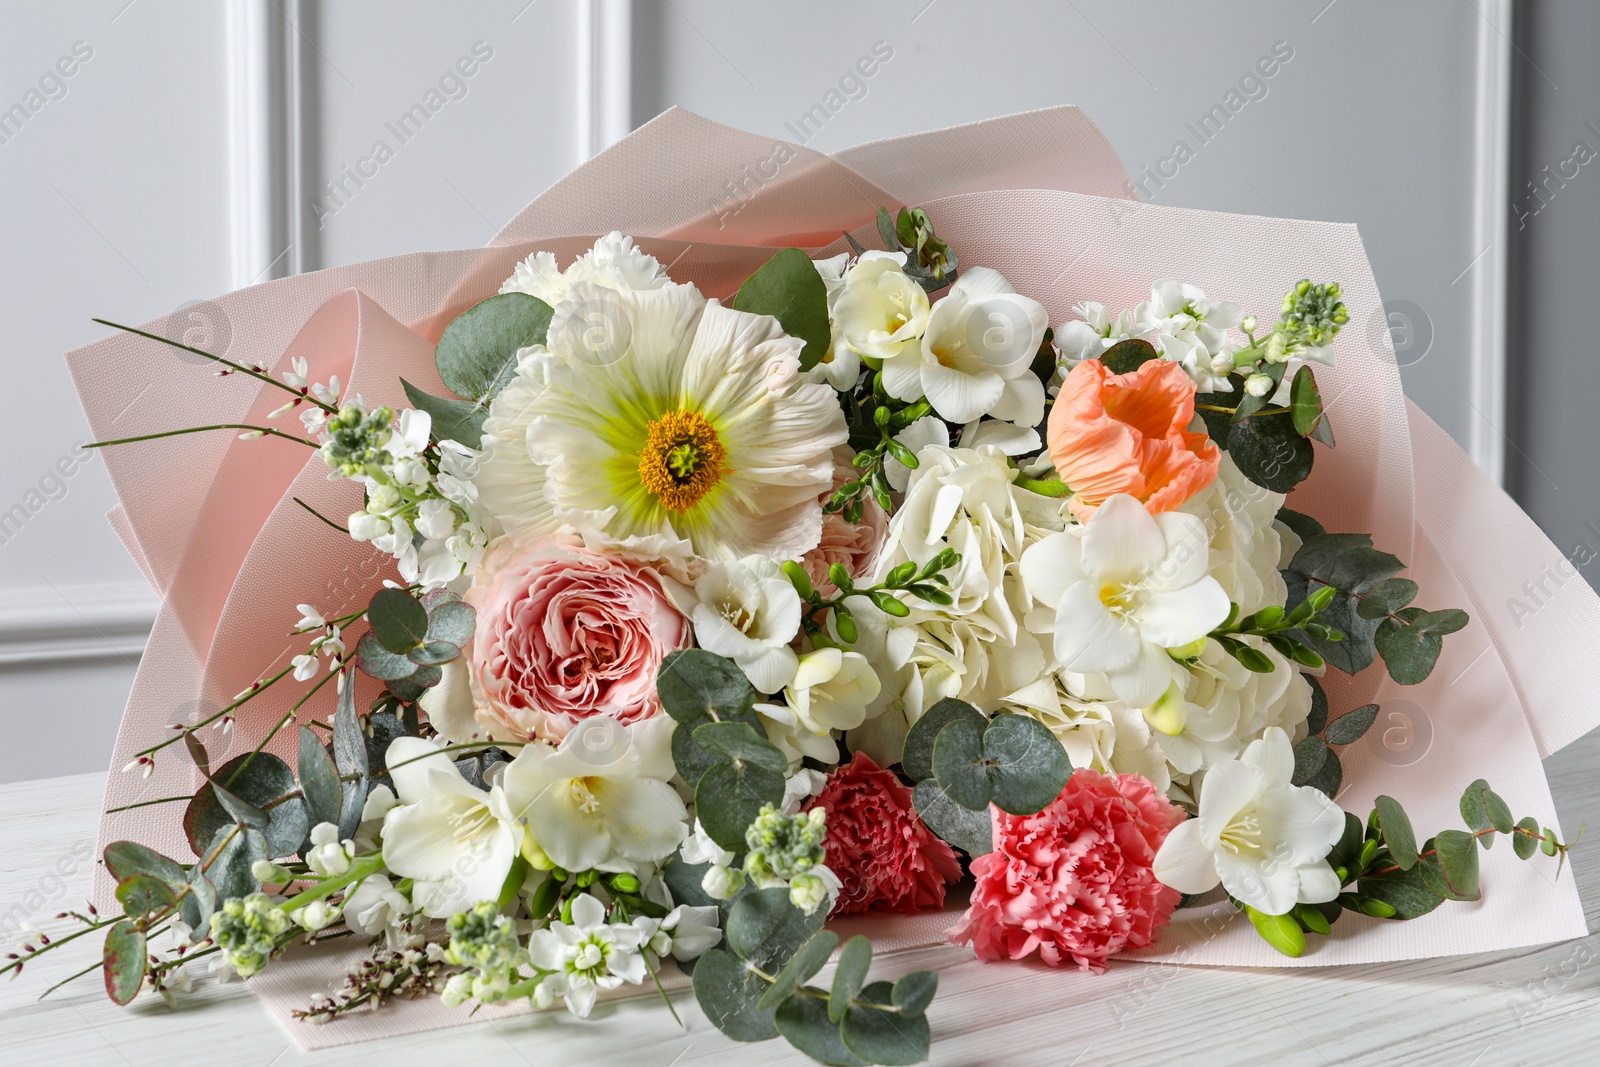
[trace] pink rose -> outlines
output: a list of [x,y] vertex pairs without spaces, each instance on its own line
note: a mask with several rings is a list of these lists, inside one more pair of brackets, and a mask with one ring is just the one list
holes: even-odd
[[952,849],[925,826],[913,808],[911,792],[893,772],[881,769],[864,752],[857,752],[851,762],[839,768],[828,779],[822,792],[804,805],[807,811],[820,806],[826,813],[826,864],[842,882],[842,889],[831,914],[851,914],[875,908],[906,913],[943,906],[946,884],[960,878],[960,865]]
[[554,542],[520,542],[507,537],[491,547],[465,599],[478,611],[472,659],[472,678],[480,703],[480,715],[517,737],[559,742],[579,721],[602,714],[627,725],[651,717],[659,710],[655,679],[664,656],[691,644],[690,623],[670,604],[657,573],[633,560]]
[[[802,557],[801,563],[817,589],[826,597],[836,595],[837,589],[828,576],[831,565],[841,563],[853,579],[865,578],[873,570],[887,535],[888,518],[884,511],[871,496],[867,493],[861,522],[851,523],[840,513],[824,511],[819,544]],[[833,486],[818,499],[825,505],[834,492],[854,476],[849,449],[836,449],[834,455]]]
[[970,943],[984,960],[1020,959],[1037,950],[1045,964],[1060,966],[1069,958],[1084,970],[1104,971],[1108,959],[1126,949],[1147,946],[1168,922],[1181,894],[1157,881],[1151,869],[1154,855],[1172,828],[1184,819],[1184,813],[1139,775],[1105,775],[1090,769],[1077,769],[1055,802],[1036,815],[1014,816],[991,807],[994,850],[971,863],[976,884],[968,910],[949,936],[953,943]]

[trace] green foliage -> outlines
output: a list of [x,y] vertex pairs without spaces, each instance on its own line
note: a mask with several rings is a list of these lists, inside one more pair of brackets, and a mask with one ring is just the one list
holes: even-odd
[[515,375],[517,350],[545,342],[552,311],[548,305],[529,295],[514,292],[493,296],[475,305],[459,316],[446,327],[436,348],[435,359],[440,379],[456,395],[470,401],[487,404]]
[[933,776],[933,756],[934,744],[939,733],[949,723],[958,719],[966,719],[980,730],[987,725],[987,718],[972,704],[952,698],[939,700],[910,727],[904,741],[901,765],[902,771],[916,783]]
[[1126,374],[1134,371],[1147,362],[1159,358],[1154,348],[1148,341],[1137,338],[1128,338],[1113,345],[1102,353],[1099,358],[1106,368],[1115,374]]
[[1391,797],[1380,794],[1375,805],[1383,840],[1401,871],[1409,871],[1417,862],[1416,838],[1410,821],[1401,805]]
[[928,1057],[930,1038],[928,1021],[922,1014],[913,1015],[895,1010],[891,1002],[892,988],[889,982],[875,982],[864,988],[859,998],[848,1007],[840,1027],[841,1038],[851,1053],[865,1062],[886,1065],[906,1065],[919,1063]]
[[818,931],[798,948],[777,974],[773,983],[763,995],[760,1002],[762,1008],[774,1008],[812,978],[826,964],[839,941],[838,934],[824,929]]
[[316,733],[302,725],[298,730],[298,768],[301,791],[308,809],[311,825],[328,822],[338,825],[342,803],[342,792],[337,769],[331,756]]
[[1329,744],[1342,746],[1352,744],[1364,736],[1374,722],[1379,710],[1378,704],[1368,704],[1348,712],[1326,725],[1324,736]]
[[147,965],[147,948],[145,934],[130,920],[124,920],[113,925],[106,936],[102,960],[102,969],[106,991],[111,1000],[119,1005],[126,1005],[136,997],[142,985]]
[[864,1064],[846,1046],[837,1025],[829,1019],[826,994],[812,987],[805,987],[805,994],[786,997],[776,1009],[775,1020],[778,1031],[792,1046],[819,1063],[849,1067]]
[[940,729],[935,742],[932,766],[939,785],[950,799],[971,810],[985,811],[990,803],[1018,816],[1036,813],[1057,798],[1071,773],[1071,765],[1059,741],[1038,721],[1023,715],[1001,714],[990,721],[981,729],[967,717],[956,718]]
[[738,851],[744,847],[745,832],[764,806],[781,804],[784,791],[784,774],[752,761],[727,759],[715,763],[703,772],[695,787],[696,812],[707,835],[725,850]]
[[403,589],[384,587],[374,594],[368,608],[367,617],[373,634],[384,649],[394,654],[403,655],[426,640],[429,621],[427,610],[413,595]]
[[431,418],[431,435],[435,441],[453,440],[467,447],[477,449],[482,447],[482,427],[488,415],[488,404],[449,397],[438,397],[426,393],[401,377],[401,384],[412,407],[428,413]]
[[1242,473],[1253,482],[1274,492],[1287,493],[1310,475],[1314,464],[1314,453],[1311,443],[1297,432],[1291,416],[1286,413],[1256,415],[1230,425],[1227,437],[1227,450]]
[[734,309],[755,314],[769,315],[775,318],[786,334],[805,343],[800,358],[802,370],[808,370],[820,362],[829,349],[831,337],[826,288],[817,270],[805,252],[797,248],[787,248],[777,253],[741,285],[732,302]]
[[742,720],[752,712],[756,697],[755,691],[741,669],[732,661],[700,649],[689,649],[670,653],[664,659],[657,678],[657,691],[665,711],[681,724],[687,724],[698,716],[705,716],[709,721]]
[[186,877],[184,868],[174,861],[157,853],[145,846],[131,841],[117,841],[107,845],[103,853],[103,860],[108,871],[118,882],[137,875],[150,875],[170,885],[182,884]]
[[949,844],[974,856],[985,854],[993,850],[991,817],[988,810],[975,811],[958,804],[948,797],[936,779],[931,777],[917,783],[913,792],[913,805],[928,828]]
[[114,893],[130,918],[139,918],[159,912],[176,904],[176,895],[173,890],[165,881],[146,874],[134,874],[119,882]]
[[340,839],[352,838],[358,827],[369,789],[371,778],[366,735],[362,729],[355,703],[354,679],[347,679],[332,720],[334,764],[341,778],[342,794],[338,822]]
[[243,823],[263,832],[270,859],[298,853],[309,831],[308,813],[291,770],[278,756],[265,752],[243,754],[224,765],[198,790],[185,811],[183,825],[192,849],[200,856],[221,828]]

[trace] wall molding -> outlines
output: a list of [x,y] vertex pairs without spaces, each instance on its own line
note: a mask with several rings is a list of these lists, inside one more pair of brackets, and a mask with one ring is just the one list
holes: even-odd
[[1473,196],[1473,250],[1482,258],[1470,269],[1473,314],[1468,397],[1475,410],[1469,431],[1468,450],[1474,460],[1497,484],[1504,485],[1507,420],[1507,310],[1509,298],[1509,180],[1511,152],[1511,84],[1513,0],[1484,0],[1479,10],[1476,73]]
[[9,588],[0,593],[0,666],[120,659],[135,663],[143,650],[161,601],[144,581]]
[[577,10],[578,36],[577,108],[576,127],[577,163],[582,164],[632,131],[632,0],[580,0]]

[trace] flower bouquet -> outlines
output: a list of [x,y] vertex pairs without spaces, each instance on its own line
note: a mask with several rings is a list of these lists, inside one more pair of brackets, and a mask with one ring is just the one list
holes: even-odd
[[1563,618],[1501,619],[1505,545],[1534,573],[1561,555],[1401,394],[1374,284],[1352,228],[1142,206],[1094,126],[1067,107],[822,156],[669,112],[542,195],[485,251],[408,257],[260,285],[202,308],[210,339],[168,320],[130,328],[69,358],[122,502],[111,519],[165,602],[132,695],[107,796],[102,890],[65,935],[30,937],[4,969],[90,932],[104,936],[103,979],[114,1001],[178,993],[202,965],[246,977],[284,1017],[334,1025],[292,1028],[307,1046],[467,1020],[467,1005],[592,1011],[601,995],[689,984],[710,1021],[736,1041],[778,1037],[825,1063],[913,1063],[927,1057],[936,971],[875,980],[873,951],[949,939],[982,957],[1103,971],[1114,957],[1264,965],[1388,959],[1534,943],[1584,932],[1538,758],[1595,724],[1581,687],[1598,617],[1586,587]]

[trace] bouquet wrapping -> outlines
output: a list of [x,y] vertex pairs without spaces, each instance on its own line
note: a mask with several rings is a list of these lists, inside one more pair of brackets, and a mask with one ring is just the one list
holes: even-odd
[[[537,251],[566,265],[618,230],[678,281],[726,301],[780,250],[796,246],[818,261],[877,241],[879,205],[920,207],[965,268],[992,267],[1060,324],[1086,299],[1129,308],[1150,297],[1152,279],[1177,278],[1251,309],[1276,309],[1288,284],[1308,271],[1340,281],[1348,322],[1334,365],[1316,368],[1322,404],[1341,430],[1288,503],[1329,530],[1370,530],[1373,545],[1402,558],[1430,603],[1466,607],[1473,625],[1446,642],[1425,682],[1401,687],[1381,667],[1322,678],[1332,715],[1377,703],[1377,722],[1343,750],[1335,798],[1344,810],[1366,810],[1382,795],[1402,801],[1420,826],[1455,824],[1462,789],[1480,777],[1543,828],[1558,825],[1540,760],[1600,723],[1590,684],[1600,643],[1600,604],[1562,551],[1402,392],[1379,293],[1354,225],[1227,214],[1141,203],[1106,139],[1078,109],[1056,108],[861,146],[832,156],[718,125],[678,109],[663,114],[541,194],[483,250],[408,255],[263,283],[140,328],[278,376],[305,359],[318,379],[395,411],[412,405],[404,383],[434,397],[449,392],[435,367],[435,349],[449,324],[500,288]],[[327,464],[294,442],[224,432],[163,437],[106,452],[119,503],[108,517],[163,602],[122,723],[106,795],[101,842],[129,840],[190,863],[190,841],[170,809],[126,806],[196,790],[204,776],[181,759],[156,759],[142,775],[115,773],[174,731],[203,721],[304,652],[304,638],[287,637],[282,605],[313,604],[328,619],[361,611],[385,581],[404,584],[393,555],[315,519],[362,511],[362,484],[329,478]],[[1575,880],[1501,849],[1483,853],[1484,894],[1402,923],[1353,914],[1305,956],[1281,955],[1226,901],[1179,908],[1156,941],[1125,953],[1135,959],[1204,965],[1272,967],[1361,963],[1503,949],[1585,935]],[[103,440],[158,435],[176,426],[265,426],[282,393],[150,336],[125,331],[67,356],[94,435]],[[291,1021],[293,1012],[330,987],[359,952],[334,946],[294,950],[251,984],[306,1048],[469,1021],[467,1014],[421,999],[317,1029]],[[258,745],[294,764],[297,734],[273,726],[292,717],[305,690],[274,687],[239,707],[228,730],[205,735],[212,768]],[[936,907],[901,915],[880,911],[834,919],[836,931],[867,934],[879,952],[941,944],[960,912]],[[350,673],[358,707],[380,697],[383,683]],[[331,685],[306,706],[326,722],[336,699]],[[113,906],[114,879],[101,868],[98,902]]]

